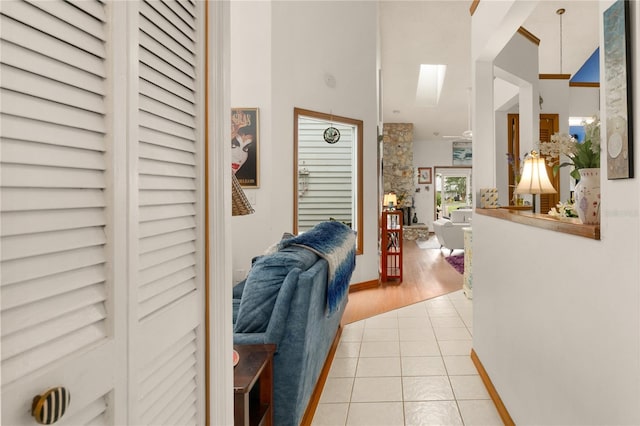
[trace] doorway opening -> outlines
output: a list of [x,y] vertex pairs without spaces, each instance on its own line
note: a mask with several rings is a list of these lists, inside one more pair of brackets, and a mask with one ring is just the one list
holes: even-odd
[[435,210],[434,219],[448,218],[451,211],[466,207],[471,208],[472,204],[472,171],[471,167],[435,167],[435,189],[434,193],[435,201]]

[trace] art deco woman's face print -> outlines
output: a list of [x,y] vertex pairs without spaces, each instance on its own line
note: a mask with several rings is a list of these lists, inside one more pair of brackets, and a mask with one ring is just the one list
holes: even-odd
[[238,171],[246,161],[248,157],[248,149],[250,145],[253,141],[253,136],[250,134],[238,134],[232,141],[232,169],[235,174]]

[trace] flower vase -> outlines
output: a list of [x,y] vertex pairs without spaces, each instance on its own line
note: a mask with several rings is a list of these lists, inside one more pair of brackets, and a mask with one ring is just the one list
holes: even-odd
[[575,207],[580,220],[583,224],[600,225],[600,201],[601,197],[600,188],[600,168],[584,168],[578,170],[581,178],[575,187]]

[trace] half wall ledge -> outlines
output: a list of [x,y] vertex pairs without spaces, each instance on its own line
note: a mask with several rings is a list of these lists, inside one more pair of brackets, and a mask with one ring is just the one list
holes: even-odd
[[560,219],[544,214],[504,209],[490,209],[476,208],[475,211],[478,214],[492,217],[552,231],[564,233],[592,239],[596,240],[600,240],[600,225],[588,225],[580,223],[579,219],[575,218],[564,218]]

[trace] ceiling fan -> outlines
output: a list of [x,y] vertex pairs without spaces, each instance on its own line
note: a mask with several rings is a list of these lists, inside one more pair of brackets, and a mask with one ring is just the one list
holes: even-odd
[[473,134],[471,128],[471,88],[468,88],[468,123],[467,130],[463,131],[461,135],[444,135],[443,138],[450,139],[466,140],[471,141]]

